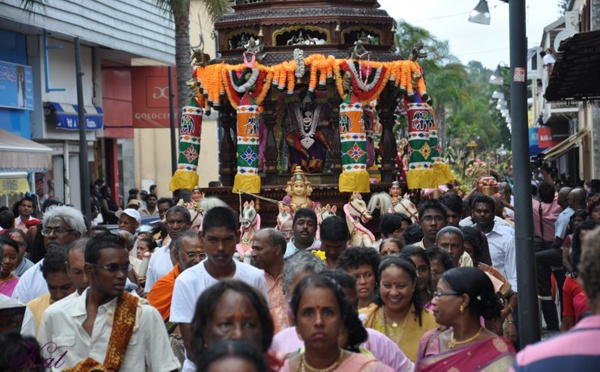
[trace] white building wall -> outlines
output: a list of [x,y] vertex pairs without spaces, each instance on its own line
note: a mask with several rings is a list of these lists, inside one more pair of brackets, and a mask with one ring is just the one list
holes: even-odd
[[6,18],[30,26],[72,37],[77,36],[88,42],[140,56],[171,64],[174,64],[174,27],[172,22],[166,14],[156,6],[156,2],[152,0],[129,0],[125,1],[105,0],[47,0],[44,7],[34,7],[32,15],[22,11],[22,0],[3,0],[0,9],[1,18]]

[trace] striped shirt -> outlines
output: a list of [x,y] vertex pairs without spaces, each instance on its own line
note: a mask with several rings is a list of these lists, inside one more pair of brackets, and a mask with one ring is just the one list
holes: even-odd
[[600,367],[600,348],[598,345],[600,338],[600,315],[594,315],[586,317],[582,320],[570,331],[546,341],[535,344],[527,347],[518,353],[511,371],[516,372],[549,372],[568,371],[587,372],[598,371]]

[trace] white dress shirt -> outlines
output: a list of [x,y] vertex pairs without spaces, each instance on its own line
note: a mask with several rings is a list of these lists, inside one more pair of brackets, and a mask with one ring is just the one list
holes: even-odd
[[43,259],[22,274],[13,292],[11,297],[18,300],[22,303],[27,304],[32,300],[49,292],[46,281],[43,276],[41,268],[44,260]]
[[[42,346],[52,341],[55,345],[50,355],[47,347],[42,350],[43,358],[53,358],[56,363],[52,366],[51,371],[60,371],[73,367],[78,363],[88,358],[92,358],[100,363],[104,362],[112,330],[113,319],[116,308],[117,298],[99,307],[93,326],[91,336],[84,330],[82,325],[88,316],[86,309],[86,300],[90,289],[86,289],[81,296],[70,296],[54,304],[44,312],[40,326],[38,340]],[[120,369],[122,371],[168,371],[177,370],[180,365],[170,346],[167,331],[159,312],[144,300],[139,299],[134,330],[126,350]],[[64,353],[64,357],[59,363],[58,358]]]
[[[198,264],[186,270],[179,275],[176,280],[173,292],[169,321],[176,323],[191,323],[193,319],[197,301],[204,290],[219,281],[208,273],[205,268],[206,259]],[[252,286],[262,293],[268,303],[268,298],[266,282],[263,271],[249,265],[233,260],[236,266],[236,270],[233,279],[241,280]],[[183,367],[182,372],[192,372],[196,371],[195,365],[190,360],[186,358]]]
[[518,291],[517,284],[516,259],[515,240],[512,233],[512,229],[494,224],[493,228],[489,233],[485,234],[488,240],[490,255],[492,261],[492,265],[503,274],[506,279],[510,282],[512,289],[516,292]]
[[149,292],[156,281],[169,273],[174,267],[171,258],[170,248],[171,240],[169,243],[162,247],[155,249],[151,257],[149,262],[148,267],[146,274],[146,280],[144,289],[147,294]]

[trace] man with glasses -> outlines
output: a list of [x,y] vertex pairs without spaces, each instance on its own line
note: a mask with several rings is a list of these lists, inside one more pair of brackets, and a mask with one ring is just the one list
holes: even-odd
[[[56,248],[65,247],[81,237],[85,236],[87,229],[82,213],[78,210],[72,207],[66,206],[58,206],[48,209],[45,213],[42,222],[42,233],[44,240],[44,245],[47,252]],[[44,260],[42,259],[22,275],[11,297],[18,299],[21,303],[26,303],[48,292],[48,288],[41,269]]]
[[167,244],[159,248],[155,249],[150,259],[148,269],[146,275],[145,291],[148,293],[152,288],[156,281],[169,273],[173,269],[176,261],[170,250],[171,242],[176,240],[180,234],[190,230],[192,225],[190,213],[188,209],[182,206],[173,206],[166,213],[165,223],[170,240]]
[[142,369],[157,371],[173,371],[178,369],[180,365],[171,350],[166,331],[158,311],[143,300],[124,291],[128,271],[130,267],[129,256],[125,241],[118,235],[107,233],[89,238],[85,251],[85,271],[91,285],[79,296],[72,296],[51,306],[44,312],[39,334],[39,341],[44,345],[52,342],[53,348],[43,350],[44,358],[62,358],[60,363],[53,363],[51,370],[56,371],[72,368],[76,370],[111,370],[134,371]]
[[186,231],[181,234],[173,243],[172,251],[176,264],[172,271],[158,280],[153,286],[147,297],[148,302],[158,310],[164,320],[169,336],[171,345],[175,354],[182,363],[185,358],[184,352],[184,344],[178,328],[178,324],[169,321],[172,296],[176,278],[183,272],[189,268],[193,267],[206,258],[206,254],[200,246],[200,242],[197,233],[192,231]]
[[[200,246],[200,242],[197,233],[192,231],[186,231],[181,234],[173,244],[172,251],[176,264],[174,268],[169,273],[158,280],[152,288],[147,297],[148,302],[158,310],[162,316],[164,321],[168,323],[170,312],[171,301],[176,278],[185,270],[194,266],[206,257],[206,254]],[[172,331],[176,325],[167,323],[167,327],[173,326],[169,331]]]

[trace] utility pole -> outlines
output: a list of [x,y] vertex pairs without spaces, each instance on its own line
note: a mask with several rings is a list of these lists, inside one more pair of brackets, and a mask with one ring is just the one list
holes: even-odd
[[86,128],[83,91],[81,57],[80,39],[76,36],[75,41],[76,77],[77,99],[78,108],[79,150],[80,183],[81,185],[81,206],[82,212],[87,218],[91,219],[90,186],[88,163]]

